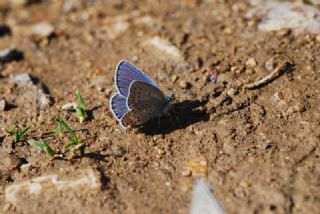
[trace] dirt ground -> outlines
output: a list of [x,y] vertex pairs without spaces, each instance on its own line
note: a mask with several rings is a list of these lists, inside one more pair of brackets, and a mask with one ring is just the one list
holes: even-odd
[[[70,1],[64,0],[33,1],[29,4],[13,4],[6,0],[0,2],[0,49],[15,48],[15,54],[8,59],[1,59],[0,82],[0,100],[5,100],[5,108],[0,111],[0,127],[5,128],[33,126],[28,136],[12,147],[12,137],[0,131],[0,174],[1,178],[0,197],[1,213],[189,213],[192,196],[192,188],[197,172],[189,165],[199,159],[203,161],[203,176],[208,182],[227,213],[320,213],[320,88],[320,36],[306,32],[298,35],[287,29],[271,32],[258,31],[259,17],[246,18],[246,14],[253,7],[249,1],[218,0],[150,1],[110,0]],[[139,129],[123,130],[109,110],[109,98],[116,90],[113,82],[115,66],[122,58],[142,69],[156,81],[166,94],[176,93],[177,101],[171,119],[165,117],[159,121],[151,121]],[[58,115],[69,123],[85,146],[83,153],[72,155],[62,148],[68,134],[61,139],[55,137],[55,119]],[[61,106],[76,101],[75,90],[81,91],[88,109],[87,120],[80,124],[75,112],[61,110]],[[26,141],[31,138],[42,138],[61,156],[50,160],[45,153],[30,146]],[[283,63],[287,65],[271,82],[249,89],[245,87],[268,75]],[[39,187],[34,179],[57,174],[59,189],[49,182]],[[31,82],[24,84],[13,79],[20,73],[31,74]],[[33,25],[46,22],[39,33]],[[156,45],[158,41],[169,48],[163,50]],[[29,181],[33,186],[14,187]],[[79,186],[64,185],[69,182]]]

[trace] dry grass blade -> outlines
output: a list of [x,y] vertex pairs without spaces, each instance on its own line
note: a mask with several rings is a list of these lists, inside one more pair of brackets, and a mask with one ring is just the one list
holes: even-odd
[[261,79],[255,82],[244,85],[243,89],[255,89],[265,85],[269,83],[274,80],[274,79],[278,77],[285,72],[291,70],[293,66],[292,62],[286,61],[282,63],[273,71],[273,72]]

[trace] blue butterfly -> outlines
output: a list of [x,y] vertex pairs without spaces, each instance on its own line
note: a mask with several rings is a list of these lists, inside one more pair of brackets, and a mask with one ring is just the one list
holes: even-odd
[[156,117],[160,117],[167,113],[171,108],[171,102],[176,99],[173,94],[170,96],[165,96],[157,84],[149,77],[137,68],[125,61],[120,61],[116,67],[115,76],[115,84],[118,92],[110,98],[110,107],[111,111],[123,128],[133,127],[144,124],[151,119]]

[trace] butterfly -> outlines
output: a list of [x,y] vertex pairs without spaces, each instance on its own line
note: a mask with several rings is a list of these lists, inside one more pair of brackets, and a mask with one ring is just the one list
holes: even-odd
[[115,76],[115,85],[118,92],[112,96],[110,100],[110,109],[115,118],[117,119],[123,128],[134,127],[141,125],[153,118],[162,116],[168,113],[168,112],[172,107],[171,102],[176,99],[173,93],[171,96],[165,96],[158,85],[153,80],[140,70],[133,65],[125,61],[120,61],[116,67]]
[[225,213],[223,208],[219,202],[214,196],[211,191],[209,186],[206,181],[201,178],[196,180],[196,184],[194,186],[192,199],[191,210],[190,214],[223,214]]

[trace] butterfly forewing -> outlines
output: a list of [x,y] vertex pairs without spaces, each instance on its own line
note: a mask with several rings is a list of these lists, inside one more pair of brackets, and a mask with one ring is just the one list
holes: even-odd
[[143,110],[144,107],[145,108],[155,108],[155,110],[158,110],[165,105],[166,105],[167,101],[165,96],[162,91],[155,87],[145,82],[139,81],[135,81],[131,83],[127,100],[127,106],[131,109]]
[[115,80],[116,86],[120,94],[126,97],[128,96],[129,91],[129,87],[132,82],[136,80],[145,82],[150,84],[157,88],[159,88],[157,84],[149,77],[137,68],[134,66],[125,61],[120,61],[116,69]]

